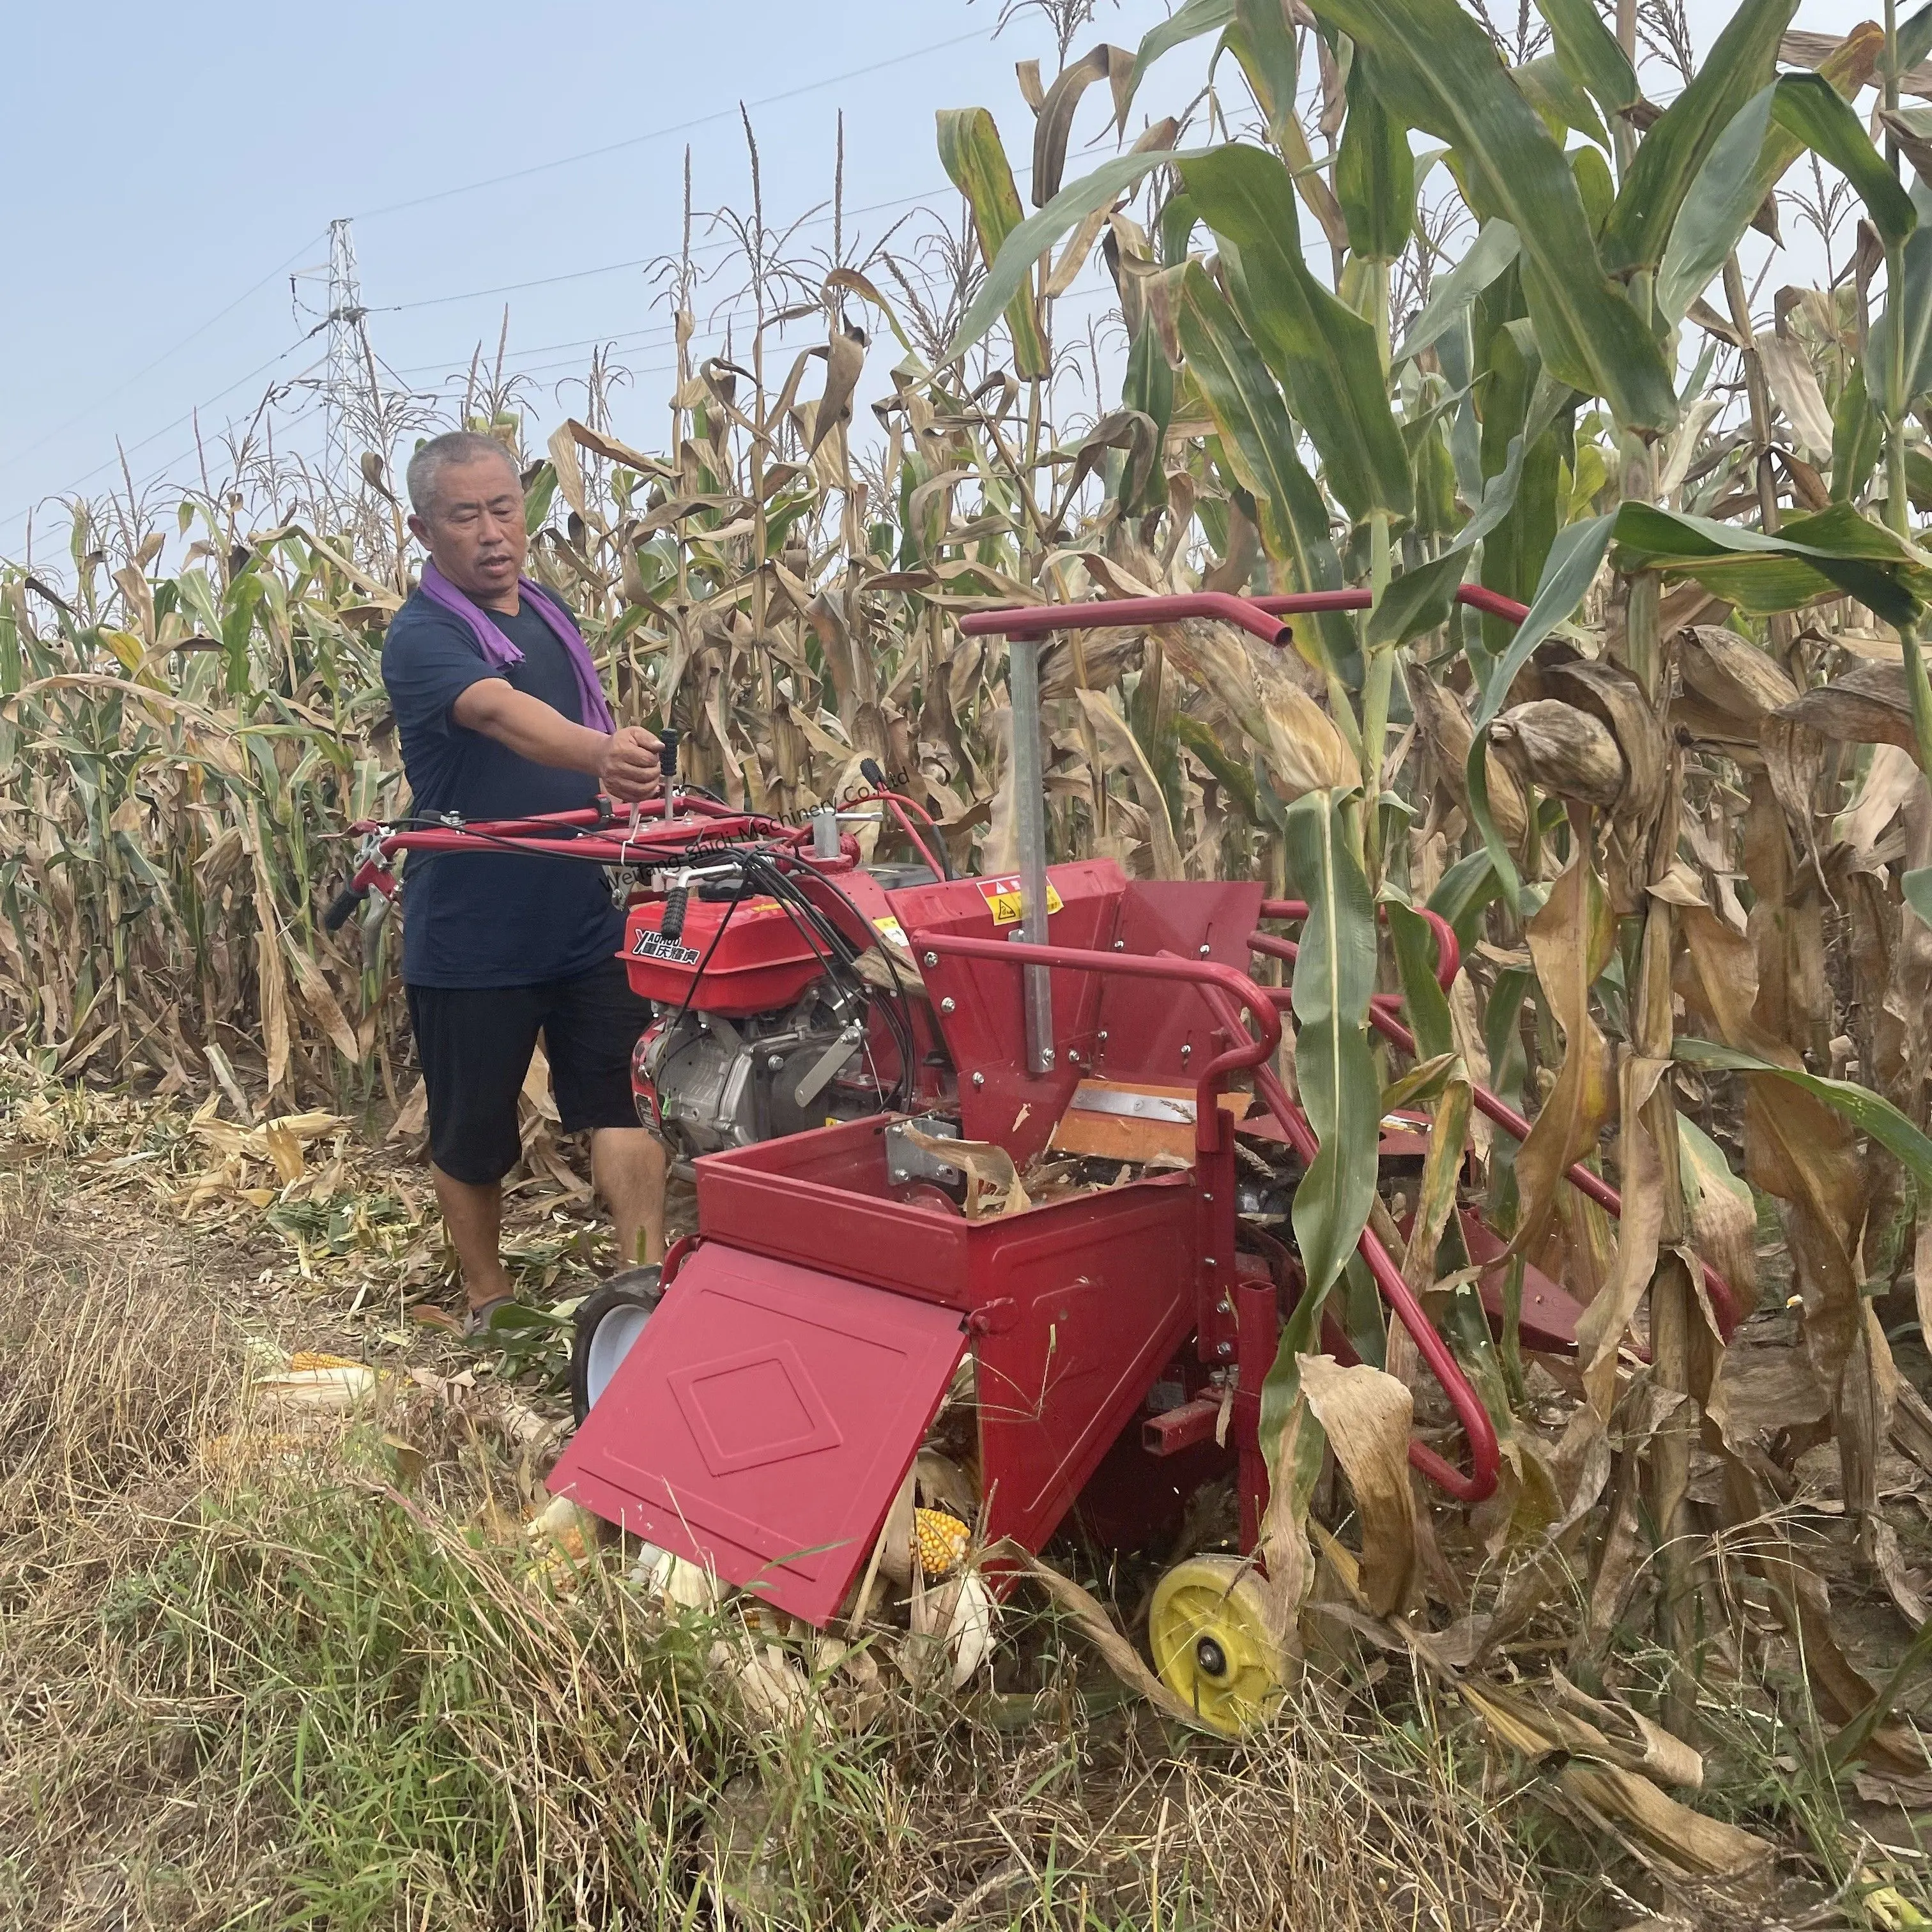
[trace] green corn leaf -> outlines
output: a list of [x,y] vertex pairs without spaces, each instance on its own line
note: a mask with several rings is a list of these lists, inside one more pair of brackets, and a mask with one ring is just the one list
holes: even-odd
[[[987,250],[988,274],[940,359],[946,363],[956,360],[983,337],[1003,310],[1024,299],[1032,315],[1030,281],[1034,266],[1042,255],[1076,227],[1088,215],[1111,204],[1156,169],[1186,160],[1189,156],[1151,150],[1115,156],[1076,182],[1065,185],[1046,207],[1023,220],[1018,220],[1019,202],[1008,169],[1005,188],[1015,223],[1000,230],[1000,238]],[[999,165],[1006,166],[1002,149]]]
[[1415,1035],[1418,1055],[1426,1061],[1453,1054],[1455,1049],[1447,996],[1436,976],[1435,934],[1428,922],[1412,907],[1399,900],[1387,899],[1384,908],[1412,1030]]
[[1492,665],[1474,722],[1477,735],[1472,758],[1481,752],[1484,730],[1504,707],[1511,682],[1534,650],[1558,624],[1567,620],[1581,603],[1606,554],[1615,518],[1605,516],[1581,520],[1564,528],[1553,542],[1543,571],[1536,596],[1522,623],[1516,628],[1508,649]]
[[1228,280],[1248,336],[1286,393],[1291,407],[1322,457],[1330,488],[1352,517],[1359,520],[1378,509],[1406,519],[1413,509],[1413,482],[1407,452],[1389,404],[1373,327],[1333,295],[1309,270],[1299,250],[1298,210],[1288,171],[1276,158],[1256,147],[1232,144],[1180,163],[1182,178],[1198,212],[1221,242]]
[[1394,579],[1378,600],[1366,628],[1366,642],[1371,648],[1405,644],[1444,622],[1472,560],[1469,550],[1459,544],[1440,556],[1413,567]]
[[1268,122],[1270,137],[1280,147],[1292,138],[1299,75],[1296,36],[1286,10],[1278,0],[1236,0],[1233,18],[1226,31],[1226,44],[1239,62]]
[[1932,4],[1928,4],[1898,26],[1895,33],[1898,61],[1901,71],[1916,65],[1932,52]]
[[1671,376],[1657,340],[1604,268],[1576,182],[1561,149],[1502,64],[1486,33],[1454,0],[1322,0],[1318,14],[1352,37],[1371,86],[1394,116],[1450,145],[1458,176],[1478,217],[1509,221],[1519,235],[1524,288],[1547,367],[1571,388],[1606,398],[1619,419],[1634,427],[1662,430],[1676,421],[1676,406]]
[[1591,0],[1537,0],[1538,9],[1550,26],[1557,58],[1572,77],[1591,93],[1606,116],[1613,116],[1635,104],[1641,98],[1641,86],[1630,59],[1604,23]]
[[1124,131],[1132,103],[1148,70],[1160,57],[1175,46],[1226,27],[1237,16],[1236,0],[1189,0],[1169,17],[1151,29],[1140,41],[1126,86],[1119,100],[1118,127]]
[[1759,164],[1769,130],[1776,84],[1761,88],[1739,111],[1721,134],[1688,191],[1670,238],[1657,280],[1657,302],[1660,312],[1672,322],[1681,320],[1693,302],[1721,268],[1761,206],[1765,192],[1759,180]]
[[1486,847],[1465,856],[1445,872],[1428,902],[1428,908],[1448,920],[1466,951],[1481,936],[1481,918],[1485,908],[1499,896],[1502,886]]
[[[1900,423],[1919,399],[1932,388],[1932,225],[1922,225],[1906,242],[1903,250],[1903,296],[1896,304],[1888,293],[1886,308],[1870,328],[1864,367],[1877,374],[1877,399],[1886,418]],[[1906,320],[1903,387],[1894,383],[1892,337],[1895,310]]]
[[1915,622],[1923,603],[1932,599],[1932,568],[1915,548],[1846,502],[1786,523],[1776,536],[1637,502],[1625,502],[1616,517],[1619,569],[1655,568],[1667,577],[1693,578],[1714,594],[1756,615],[1798,608],[1821,597],[1849,593],[1891,624]]
[[1932,1198],[1932,1142],[1908,1118],[1880,1095],[1856,1083],[1828,1078],[1764,1060],[1746,1052],[1699,1037],[1679,1036],[1672,1042],[1672,1056],[1684,1063],[1705,1069],[1776,1078],[1802,1089],[1842,1114],[1858,1131],[1883,1147],[1909,1169],[1921,1190],[1921,1199]]
[[1728,22],[1696,74],[1646,135],[1622,182],[1602,236],[1602,260],[1613,274],[1658,267],[1684,201],[1718,140],[1751,98],[1772,81],[1779,43],[1796,10],[1796,0],[1744,0]]
[[[1262,545],[1270,556],[1293,565],[1298,585],[1310,590],[1339,588],[1342,584],[1341,566],[1330,535],[1328,512],[1313,481],[1294,454],[1294,428],[1271,374],[1224,298],[1198,264],[1190,264],[1184,272],[1176,319],[1185,360],[1220,434],[1224,454],[1238,482],[1254,497]],[[1337,664],[1353,644],[1346,620],[1319,627]]]
[[1777,82],[1773,114],[1780,128],[1840,171],[1863,199],[1874,226],[1888,245],[1901,242],[1915,229],[1918,216],[1912,200],[1874,146],[1852,107],[1820,73],[1786,75]]
[[1345,823],[1334,794],[1312,791],[1289,808],[1286,835],[1287,876],[1310,906],[1294,974],[1292,1000],[1298,1027],[1296,1066],[1302,1103],[1319,1143],[1319,1152],[1295,1192],[1292,1220],[1310,1294],[1321,1294],[1340,1274],[1360,1239],[1375,1196],[1381,1090],[1366,1030],[1376,968],[1375,914],[1366,878],[1349,848]]
[[1932,927],[1932,867],[1906,872],[1901,878],[1901,887],[1904,900],[1923,923]]
[[[938,152],[950,178],[967,199],[988,274],[988,285],[1009,238],[1025,226],[1019,195],[992,116],[983,108],[940,111],[937,117]],[[1050,372],[1032,285],[1032,267],[1042,249],[1035,248],[1007,266],[1006,288],[972,339],[984,333],[993,316],[1004,309],[1013,341],[1016,372],[1027,378],[1043,377]],[[962,352],[970,341],[956,342],[947,358]],[[1057,197],[1041,214],[1050,212],[1062,197]]]
[[1607,150],[1610,138],[1585,89],[1576,82],[1556,56],[1543,56],[1510,70],[1512,78],[1560,140],[1563,130],[1573,130]]
[[532,536],[547,524],[559,486],[555,465],[548,459],[541,464],[524,494],[524,510],[527,534]]
[[1347,224],[1350,244],[1357,257],[1371,261],[1391,262],[1402,254],[1414,230],[1416,185],[1414,163],[1405,128],[1386,112],[1358,64],[1352,67],[1347,82],[1348,112],[1336,161],[1335,191]]
[[1520,431],[1509,442],[1504,467],[1485,484],[1482,502],[1442,556],[1404,572],[1394,580],[1378,602],[1369,621],[1366,640],[1372,646],[1402,644],[1446,622],[1475,546],[1503,524],[1515,508],[1525,470],[1526,449],[1538,446],[1561,410],[1568,391],[1545,379],[1538,380]]
[[1394,360],[1398,364],[1418,356],[1432,346],[1468,310],[1471,304],[1516,260],[1520,244],[1516,230],[1508,222],[1498,220],[1485,222],[1472,244],[1450,270],[1435,280],[1426,301],[1412,321]]
[[1852,502],[1862,494],[1879,459],[1883,442],[1883,424],[1868,396],[1863,362],[1855,362],[1834,409],[1831,492],[1834,502]]

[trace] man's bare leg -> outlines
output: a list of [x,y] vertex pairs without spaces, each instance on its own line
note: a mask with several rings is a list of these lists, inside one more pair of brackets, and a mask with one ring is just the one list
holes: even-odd
[[656,1136],[640,1127],[598,1129],[591,1132],[590,1156],[593,1184],[610,1210],[615,1227],[622,1267],[661,1262],[664,1256],[665,1156]]
[[501,1184],[481,1185],[458,1181],[433,1164],[431,1170],[438,1202],[452,1244],[457,1252],[469,1306],[473,1310],[510,1294],[513,1289],[500,1253],[502,1209]]

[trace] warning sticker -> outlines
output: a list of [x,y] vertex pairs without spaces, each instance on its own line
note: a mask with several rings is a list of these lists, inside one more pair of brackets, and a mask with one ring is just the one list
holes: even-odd
[[[988,904],[994,925],[1001,926],[1019,922],[1024,914],[1022,881],[1017,874],[982,879],[976,882]],[[1047,884],[1046,903],[1049,915],[1063,910],[1063,902],[1050,880]]]
[[690,966],[699,964],[701,956],[698,951],[664,938],[660,932],[644,928],[637,933],[632,950],[632,956],[680,966]]
[[872,922],[877,929],[885,938],[902,948],[908,946],[907,938],[901,923],[896,917],[888,915],[875,918]]

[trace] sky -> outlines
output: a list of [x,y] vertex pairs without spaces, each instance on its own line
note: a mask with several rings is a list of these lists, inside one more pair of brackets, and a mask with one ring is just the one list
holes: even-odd
[[[1012,73],[1016,58],[1054,59],[1044,23],[1024,14],[996,38],[999,0],[836,0],[811,10],[769,0],[702,6],[417,0],[404,7],[346,0],[320,10],[201,0],[187,10],[101,0],[89,6],[22,8],[9,26],[14,88],[0,132],[16,272],[0,290],[0,556],[22,555],[27,515],[38,505],[36,554],[60,541],[58,496],[119,483],[118,443],[136,480],[195,473],[195,410],[205,436],[318,362],[329,221],[350,217],[372,342],[388,366],[424,388],[495,345],[508,304],[510,362],[531,374],[538,412],[550,422],[583,408],[580,375],[592,341],[614,339],[635,385],[616,402],[616,430],[648,445],[662,415],[673,351],[644,265],[678,248],[687,142],[698,208],[749,203],[742,101],[759,141],[768,224],[778,226],[830,199],[838,112],[844,111],[848,224],[869,240],[911,210],[956,211],[934,146],[935,109],[982,104],[994,111],[1018,169],[1028,160],[1032,123]],[[1102,38],[1130,47],[1169,10],[1161,0],[1104,0],[1074,52]],[[1158,114],[1185,101],[1202,64],[1185,50],[1157,68],[1138,105]],[[1841,0],[1802,0],[1796,26],[1842,32],[1859,14]],[[296,387],[284,404],[287,436],[320,443],[312,390]],[[1069,178],[1106,118],[1096,88],[1077,123]],[[1700,46],[1731,10],[1721,0],[1687,0]],[[1082,297],[1097,311],[1106,299],[1093,270]],[[830,246],[829,216],[800,240]]]

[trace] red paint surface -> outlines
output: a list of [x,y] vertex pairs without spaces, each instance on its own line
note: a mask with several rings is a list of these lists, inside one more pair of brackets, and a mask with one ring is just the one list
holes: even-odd
[[817,1625],[830,1618],[870,1554],[884,1519],[965,1345],[958,1312],[709,1241],[691,1255],[638,1341],[551,1472],[548,1486],[609,1520]]

